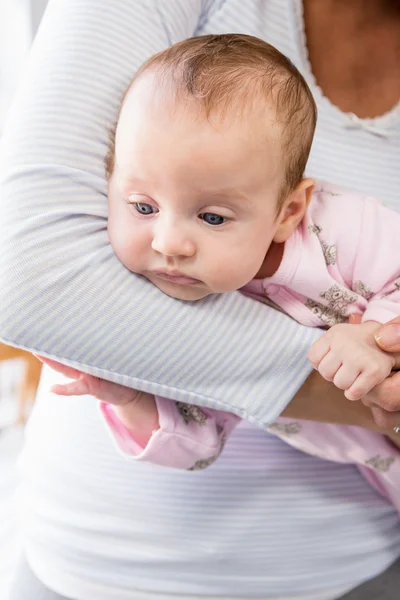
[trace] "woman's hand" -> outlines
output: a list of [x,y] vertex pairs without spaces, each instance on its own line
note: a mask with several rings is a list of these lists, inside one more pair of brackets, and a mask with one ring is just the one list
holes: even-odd
[[384,325],[379,329],[375,335],[376,343],[385,351],[398,354],[397,358],[400,360],[400,317],[397,317]]
[[377,386],[366,395],[362,400],[363,404],[371,409],[376,424],[381,428],[392,429],[400,426],[400,371],[398,371],[388,378],[381,384]]
[[[372,390],[363,398],[362,403],[371,409],[376,424],[381,428],[392,429],[396,427],[400,427],[400,371],[393,373],[391,377],[386,379],[383,383],[377,386]],[[392,354],[395,359],[395,370],[400,369],[400,317],[397,317],[381,327],[375,334],[375,339],[379,347],[383,350]]]

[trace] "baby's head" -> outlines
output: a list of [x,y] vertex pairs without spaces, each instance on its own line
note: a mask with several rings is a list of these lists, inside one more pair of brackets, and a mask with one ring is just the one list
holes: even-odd
[[211,294],[239,289],[265,268],[268,251],[287,240],[303,218],[312,189],[312,181],[303,179],[316,122],[316,107],[310,91],[302,76],[287,58],[262,40],[247,35],[227,34],[192,38],[174,45],[149,59],[136,74],[123,99],[116,128],[113,132],[106,164],[109,181],[109,237],[115,253],[129,270],[143,275],[168,295],[185,300],[195,300]]

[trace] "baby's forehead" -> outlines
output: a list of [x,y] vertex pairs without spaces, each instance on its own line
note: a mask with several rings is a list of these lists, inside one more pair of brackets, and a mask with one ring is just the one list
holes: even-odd
[[282,156],[282,127],[277,118],[275,107],[271,101],[267,102],[259,95],[255,95],[248,100],[237,96],[231,103],[218,105],[208,112],[199,98],[177,93],[175,89],[164,80],[160,83],[157,78],[146,74],[134,83],[125,97],[116,129],[111,135],[109,149],[106,160],[106,172],[109,177],[113,171],[116,159],[119,164],[125,163],[133,153],[142,152],[148,153],[148,147],[155,143],[164,148],[168,147],[168,141],[185,147],[189,139],[194,140],[200,151],[200,144],[209,153],[209,159],[219,160],[218,154],[229,156],[232,152],[232,146],[238,147],[236,154],[240,153],[244,161],[249,156],[262,155],[271,168],[272,164],[280,171],[284,169],[283,161],[276,159],[276,155]]
[[208,102],[202,97],[192,95],[175,84],[174,80],[151,72],[144,72],[130,87],[125,96],[119,117],[120,120],[137,113],[159,122],[163,120],[168,121],[185,118],[189,121],[195,121],[214,126],[218,130],[234,125],[246,128],[254,128],[265,133],[274,129],[274,137],[282,135],[282,126],[273,93],[267,95],[262,93],[260,89],[252,88],[250,78],[247,86],[239,86],[235,93],[228,95],[220,94],[216,95]]

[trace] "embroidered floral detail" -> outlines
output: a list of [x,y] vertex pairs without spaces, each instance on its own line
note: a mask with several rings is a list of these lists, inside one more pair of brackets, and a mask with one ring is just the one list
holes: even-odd
[[199,407],[181,402],[176,402],[176,406],[186,425],[192,422],[202,426],[204,425],[208,418],[207,416]]
[[336,245],[330,245],[319,237],[322,231],[321,227],[315,224],[312,225],[308,226],[308,230],[311,234],[315,234],[318,238],[321,245],[325,261],[327,266],[336,264],[337,252]]
[[342,196],[342,194],[337,192],[334,192],[330,190],[326,189],[323,189],[321,190],[324,194],[337,197]]
[[318,236],[322,231],[322,228],[319,226],[315,224],[308,226],[308,231],[312,234],[314,234]]
[[347,310],[349,305],[357,300],[357,295],[343,287],[335,284],[326,291],[321,293],[320,297],[326,300],[329,306],[327,306],[310,299],[306,299],[305,306],[311,310],[321,321],[329,326],[344,322],[346,319]]
[[355,293],[366,299],[370,299],[373,294],[371,290],[366,284],[359,280],[355,281],[352,288]]
[[189,471],[194,471],[201,470],[206,468],[215,462],[218,457],[216,454],[215,456],[213,456],[208,459],[203,459],[197,460],[193,466],[187,469]]
[[337,249],[336,245],[329,245],[325,242],[322,240],[320,240],[321,245],[326,264],[327,266],[336,264],[337,253]]
[[293,435],[298,434],[301,430],[301,424],[296,422],[289,423],[285,423],[275,422],[270,425],[268,429],[280,433],[288,435]]
[[[197,460],[193,466],[187,469],[189,471],[195,471],[205,469],[216,461],[222,452],[226,443],[226,435],[223,433],[221,436],[220,447],[219,452],[212,456],[207,459],[203,459]],[[217,426],[217,432],[219,433],[224,430],[219,426]]]
[[329,327],[331,327],[336,324],[345,322],[346,318],[328,307],[311,299],[306,299],[305,305],[313,314]]
[[384,298],[391,295],[392,294],[399,291],[400,289],[400,279],[399,279],[394,282],[394,286],[393,289],[389,290],[390,291],[386,293],[381,296],[383,298]]
[[376,471],[381,472],[387,472],[392,464],[396,461],[394,456],[385,457],[377,456],[373,457],[364,463],[373,467]]
[[341,286],[335,284],[326,291],[320,294],[320,297],[326,300],[328,303],[329,308],[336,312],[341,316],[345,316],[349,305],[357,301],[357,296],[352,292],[348,290]]

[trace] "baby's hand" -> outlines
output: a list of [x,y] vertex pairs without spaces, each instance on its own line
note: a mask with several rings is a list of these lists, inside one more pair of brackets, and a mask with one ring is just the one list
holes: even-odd
[[131,431],[138,442],[145,445],[152,434],[158,427],[158,412],[154,396],[145,392],[135,390],[82,372],[74,368],[42,356],[37,356],[41,361],[49,366],[54,370],[61,373],[74,381],[63,384],[57,384],[52,386],[51,390],[54,394],[68,396],[90,395],[102,401],[113,405],[115,413],[124,425]]
[[349,324],[339,324],[334,326],[312,345],[308,357],[314,368],[327,380],[333,382],[336,387],[345,391],[345,396],[350,400],[358,400],[362,398],[373,388],[384,381],[390,374],[395,365],[395,358],[378,347],[374,338],[374,334],[382,325],[375,322],[367,322],[355,325]]

